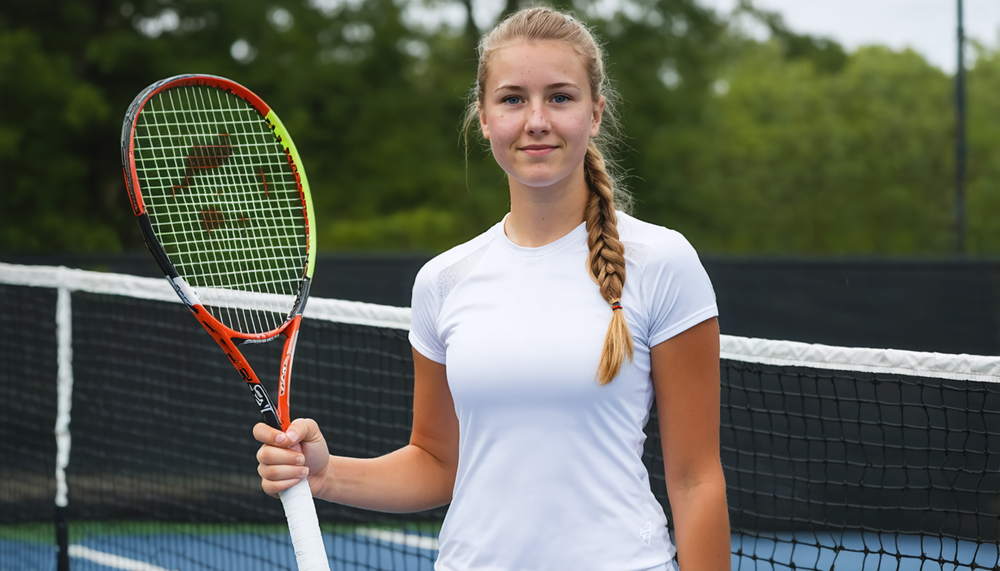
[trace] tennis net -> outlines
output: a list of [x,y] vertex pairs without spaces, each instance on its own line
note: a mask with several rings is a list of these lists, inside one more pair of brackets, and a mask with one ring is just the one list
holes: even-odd
[[[258,414],[215,344],[189,316],[166,281],[59,268],[0,264],[0,395],[8,410],[0,416],[0,569],[294,570],[294,560],[280,504],[260,492],[251,428]],[[723,336],[722,452],[730,506],[733,569],[994,569],[1000,560],[1000,358],[832,347]],[[318,419],[335,454],[367,457],[381,455],[407,443],[411,424],[412,364],[407,339],[408,309],[311,298],[296,352],[292,414]],[[380,514],[319,502],[318,510],[332,570],[432,570],[443,509],[404,515]],[[669,511],[654,406],[645,456],[655,494]],[[280,343],[251,347],[244,352],[262,379],[276,378]]]

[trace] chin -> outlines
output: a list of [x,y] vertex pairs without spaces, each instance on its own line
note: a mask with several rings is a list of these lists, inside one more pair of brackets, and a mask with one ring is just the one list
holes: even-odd
[[512,176],[520,183],[528,187],[542,189],[558,185],[563,182],[568,178],[570,173],[561,174],[539,174],[532,176]]
[[552,188],[558,185],[559,180],[542,180],[544,181],[529,180],[527,181],[523,180],[518,181],[523,185],[528,188],[535,189],[540,191]]

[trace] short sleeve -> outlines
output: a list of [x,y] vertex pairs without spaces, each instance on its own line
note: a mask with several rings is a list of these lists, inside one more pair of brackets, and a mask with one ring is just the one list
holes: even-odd
[[649,311],[648,319],[649,327],[649,347],[655,346],[701,322],[718,315],[715,293],[710,280],[694,249],[686,239],[677,232],[668,230],[665,239],[652,243],[644,265],[642,283],[643,300]]
[[411,344],[420,354],[436,362],[444,364],[446,359],[444,345],[439,337],[437,325],[441,304],[440,295],[436,285],[436,273],[426,264],[418,273],[415,280],[412,294],[411,311],[411,329],[408,337]]

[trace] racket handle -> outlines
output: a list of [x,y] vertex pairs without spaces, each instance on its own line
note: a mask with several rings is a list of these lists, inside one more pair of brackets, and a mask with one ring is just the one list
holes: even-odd
[[284,508],[296,558],[297,566],[299,571],[329,571],[329,565],[319,526],[315,505],[307,479],[302,477],[299,483],[289,489],[279,493]]

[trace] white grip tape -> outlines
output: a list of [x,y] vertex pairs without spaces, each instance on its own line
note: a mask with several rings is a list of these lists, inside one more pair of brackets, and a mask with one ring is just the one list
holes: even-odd
[[315,505],[307,479],[303,478],[294,487],[279,493],[285,512],[299,571],[329,571],[329,565],[319,526]]

